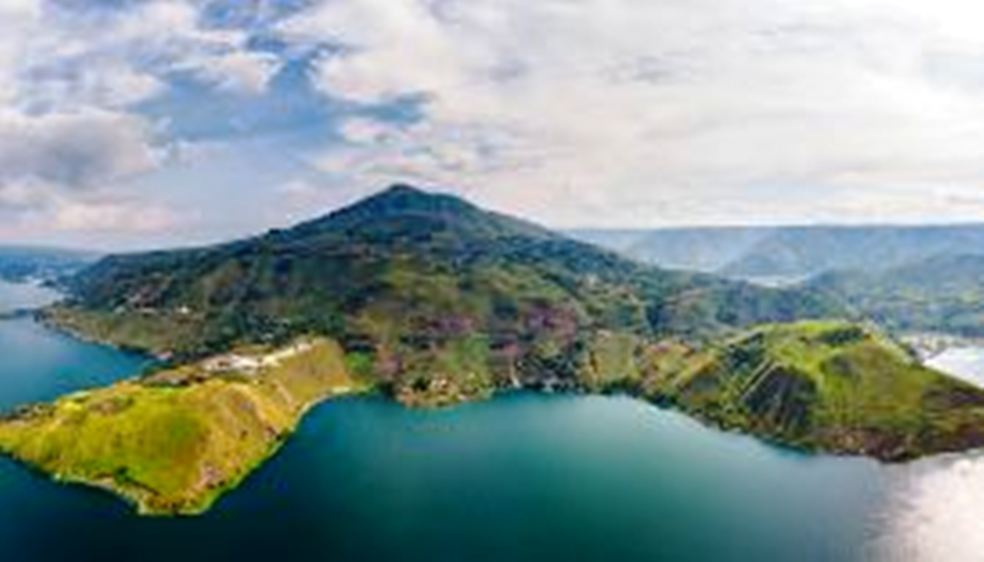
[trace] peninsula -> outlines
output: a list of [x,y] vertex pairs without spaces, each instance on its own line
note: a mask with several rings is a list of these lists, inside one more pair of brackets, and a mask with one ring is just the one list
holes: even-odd
[[52,403],[24,407],[0,420],[0,450],[62,481],[85,484],[112,491],[136,505],[140,514],[201,514],[225,491],[235,487],[251,470],[273,454],[295,428],[306,410],[326,399],[363,390],[367,387],[352,374],[338,345],[328,339],[304,339],[278,350],[254,347],[203,362],[162,371],[102,388],[67,395]]

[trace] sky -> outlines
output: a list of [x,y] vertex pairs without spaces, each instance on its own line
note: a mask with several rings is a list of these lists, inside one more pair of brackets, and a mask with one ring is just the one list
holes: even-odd
[[984,4],[967,0],[0,0],[0,243],[52,244],[103,249],[132,249],[207,243],[281,227],[331,210],[399,181],[462,195],[477,203],[556,227],[653,227],[720,224],[933,223],[980,221],[984,211]]

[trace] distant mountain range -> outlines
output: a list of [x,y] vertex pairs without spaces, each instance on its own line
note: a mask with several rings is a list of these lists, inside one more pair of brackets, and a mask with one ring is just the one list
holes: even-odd
[[97,253],[46,247],[16,246],[0,246],[0,279],[13,282],[22,282],[32,280],[50,280],[73,273],[94,262],[98,257]]
[[979,338],[984,336],[984,255],[951,255],[943,254],[885,269],[872,268],[836,271],[817,276],[808,282],[806,286],[842,300],[849,309],[882,325],[897,331],[937,331]]
[[604,246],[648,263],[668,268],[709,272],[740,278],[760,278],[783,277],[795,280],[830,271],[847,269],[886,270],[909,263],[940,255],[984,254],[984,225],[955,225],[951,226],[874,226],[718,227],[648,230],[584,230],[571,232],[579,239]]

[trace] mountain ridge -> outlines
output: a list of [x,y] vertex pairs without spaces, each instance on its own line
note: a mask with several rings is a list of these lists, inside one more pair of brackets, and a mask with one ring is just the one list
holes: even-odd
[[110,343],[145,349],[181,360],[203,356],[242,343],[281,341],[306,332],[335,337],[347,348],[363,350],[373,358],[375,367],[402,392],[433,372],[450,372],[463,363],[482,381],[465,394],[526,378],[533,382],[558,375],[572,382],[586,366],[597,332],[604,330],[646,340],[675,336],[695,341],[754,323],[836,315],[840,310],[823,296],[806,291],[765,289],[700,274],[666,271],[625,259],[616,253],[567,238],[526,221],[486,211],[456,197],[398,185],[349,206],[291,228],[210,247],[108,257],[64,282],[72,297],[65,305],[47,311],[47,321]]
[[736,226],[673,228],[648,230],[576,231],[574,235],[584,240],[597,243],[654,265],[711,272],[735,278],[751,278],[785,276],[802,278],[835,269],[848,269],[860,267],[886,269],[940,254],[965,254],[984,253],[984,223],[957,223],[918,225],[822,225],[742,227]]

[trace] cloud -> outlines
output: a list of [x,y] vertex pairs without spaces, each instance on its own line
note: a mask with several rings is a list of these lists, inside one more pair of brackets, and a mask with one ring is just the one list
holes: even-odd
[[143,202],[117,201],[119,200],[94,202],[70,200],[60,200],[43,215],[49,220],[53,228],[58,230],[93,232],[155,233],[173,229],[182,224],[181,215],[172,209],[163,206],[149,205]]
[[295,46],[327,47],[312,76],[325,95],[371,106],[409,98],[421,99],[421,119],[411,124],[349,122],[341,129],[348,145],[327,150],[315,161],[323,170],[361,183],[397,177],[453,186],[494,207],[531,214],[558,225],[730,222],[881,220],[954,220],[980,217],[979,194],[984,187],[984,82],[978,78],[984,61],[984,37],[971,25],[983,11],[965,2],[768,0],[753,5],[737,0],[504,0],[497,2],[398,0],[323,1],[281,23],[280,33]]
[[243,95],[261,95],[281,64],[277,56],[250,49],[250,30],[217,25],[205,17],[206,4],[189,0],[147,0],[136,2],[91,2],[75,0],[15,0],[0,4],[0,103],[0,212],[57,229],[147,231],[168,223],[171,218],[156,201],[160,194],[133,191],[134,179],[160,169],[178,141],[164,136],[166,122],[153,122],[141,113],[140,104],[166,93],[175,77],[189,78],[216,89]]
[[[277,57],[272,54],[250,50],[248,30],[209,25],[204,20],[203,11],[206,6],[186,0],[147,0],[109,8],[86,2],[70,2],[50,3],[33,36],[20,41],[26,59],[21,68],[22,83],[27,87],[22,100],[26,103],[38,105],[37,92],[66,92],[61,98],[48,97],[44,101],[57,107],[58,102],[74,105],[82,102],[102,105],[120,103],[121,93],[130,94],[121,101],[131,105],[160,93],[160,85],[176,73],[184,73],[204,83],[239,92],[258,94],[263,92],[270,78],[281,67]],[[102,92],[109,94],[101,98],[97,94]]]
[[147,123],[133,115],[93,110],[72,113],[61,113],[32,116],[9,111],[0,113],[0,190],[9,185],[22,185],[33,182],[60,186],[73,190],[89,190],[102,188],[118,179],[150,170],[156,165],[155,151],[150,145],[150,134]]

